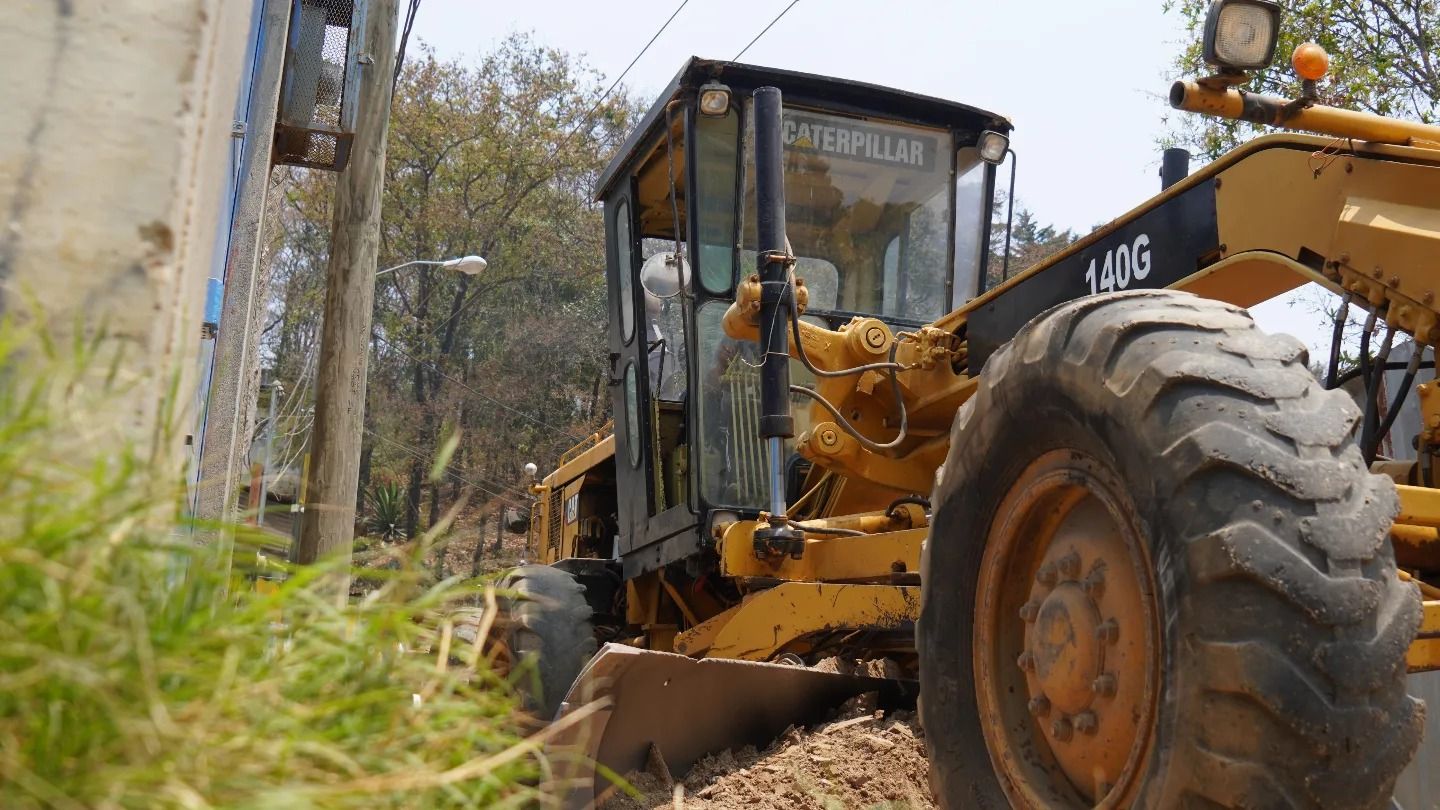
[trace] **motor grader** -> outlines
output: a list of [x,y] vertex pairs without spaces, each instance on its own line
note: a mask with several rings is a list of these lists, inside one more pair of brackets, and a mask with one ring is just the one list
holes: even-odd
[[[1406,694],[1406,673],[1440,668],[1440,546],[1435,460],[1440,444],[1440,394],[1424,353],[1440,339],[1440,128],[1327,107],[1314,98],[1325,55],[1308,47],[1295,56],[1306,92],[1294,101],[1244,92],[1246,73],[1272,61],[1280,11],[1264,0],[1216,0],[1203,45],[1214,75],[1173,85],[1174,108],[1315,134],[1269,134],[1246,143],[1045,261],[1017,272],[989,272],[997,172],[1009,153],[1007,119],[974,107],[866,84],[727,62],[689,60],[599,179],[607,238],[613,426],[576,447],[536,486],[529,563],[509,575],[508,647],[537,712],[573,721],[556,737],[619,774],[660,755],[677,774],[710,750],[765,740],[863,690],[919,703],[937,799],[946,807],[1382,807],[1421,738],[1424,705]],[[1244,309],[1311,282],[1341,296],[1333,349],[1314,372],[1301,341],[1262,332]],[[1342,326],[1356,312],[1366,321],[1357,370],[1339,368]],[[1396,412],[1413,386],[1423,419],[1414,435],[1393,435]],[[1381,383],[1403,341],[1414,342],[1398,392]]]

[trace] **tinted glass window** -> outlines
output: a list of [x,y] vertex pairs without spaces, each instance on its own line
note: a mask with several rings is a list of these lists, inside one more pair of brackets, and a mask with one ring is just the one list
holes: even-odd
[[701,281],[706,291],[723,294],[730,289],[733,271],[736,210],[735,202],[738,148],[738,115],[733,109],[721,118],[700,115],[696,116],[696,172],[699,248],[697,257]]
[[[803,267],[808,260],[837,274],[824,282],[834,290],[830,309],[929,321],[948,311],[949,244],[954,202],[951,183],[953,140],[948,132],[787,107],[781,126],[784,149],[787,232],[794,254],[800,259],[796,273],[811,282]],[[754,198],[753,137],[747,137],[746,201]],[[746,205],[745,247],[755,249],[755,229],[753,205]],[[811,309],[827,308],[812,295]]]
[[956,170],[957,179],[956,186],[955,225],[956,242],[954,275],[955,305],[961,304],[978,294],[984,262],[981,252],[984,232],[988,225],[990,215],[986,191],[987,164],[979,159],[978,150],[972,146],[958,151]]
[[638,409],[637,379],[634,364],[627,364],[625,372],[624,389],[624,404],[626,424],[626,436],[630,463],[632,467],[638,466],[640,458],[640,450],[642,442]]
[[[767,505],[766,448],[759,436],[760,370],[761,352],[754,341],[735,341],[726,335],[721,322],[728,303],[712,300],[701,307],[696,314],[697,366],[694,376],[698,387],[698,475],[700,492],[711,505],[763,508]],[[791,405],[797,435],[812,427],[809,399],[792,394]],[[815,379],[797,360],[790,360],[791,383],[811,387]],[[786,441],[787,457],[793,446],[793,440]]]
[[628,344],[634,332],[634,298],[632,288],[634,268],[632,254],[631,218],[628,201],[622,200],[616,208],[614,230],[616,239],[615,250],[619,296],[618,306],[622,330],[622,341]]

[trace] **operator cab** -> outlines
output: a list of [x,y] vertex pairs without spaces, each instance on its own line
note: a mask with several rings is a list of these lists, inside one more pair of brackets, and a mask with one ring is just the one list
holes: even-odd
[[[752,95],[756,87],[778,86],[784,98],[783,123],[787,229],[796,267],[810,294],[806,318],[835,329],[859,315],[878,317],[899,331],[927,323],[977,295],[983,281],[995,168],[980,156],[983,137],[988,159],[1003,156],[1007,119],[973,107],[873,85],[733,63],[691,59],[648,112],[598,181],[597,199],[604,204],[610,313],[609,343],[619,485],[617,549],[627,578],[685,558],[713,543],[710,528],[716,516],[755,516],[766,501],[765,452],[757,433],[760,355],[756,344],[728,339],[720,325],[738,282],[756,271]],[[797,491],[805,466],[794,456],[791,476]],[[800,364],[792,364],[793,383],[812,382]],[[805,428],[804,408],[797,408],[797,433]]]

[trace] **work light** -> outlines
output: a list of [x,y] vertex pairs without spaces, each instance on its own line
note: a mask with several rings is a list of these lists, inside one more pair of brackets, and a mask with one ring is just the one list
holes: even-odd
[[1008,137],[1002,133],[988,130],[981,133],[977,143],[979,154],[982,160],[991,164],[998,165],[1003,161],[1008,150]]
[[712,82],[704,85],[700,88],[699,99],[699,111],[704,115],[717,117],[725,115],[728,111],[730,103],[730,91],[728,87],[718,83]]
[[1208,10],[1203,41],[1203,56],[1207,63],[1218,68],[1232,70],[1253,70],[1269,65],[1275,50],[1279,27],[1280,7],[1269,0],[1214,0]]

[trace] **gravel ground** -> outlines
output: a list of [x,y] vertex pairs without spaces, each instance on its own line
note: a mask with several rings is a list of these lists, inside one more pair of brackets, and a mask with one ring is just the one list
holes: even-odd
[[831,722],[805,729],[792,727],[762,751],[750,746],[705,757],[677,782],[654,756],[646,770],[626,775],[629,782],[641,795],[637,798],[616,789],[600,804],[606,810],[655,810],[678,807],[717,810],[754,810],[758,808],[817,808],[823,810],[846,808],[927,809],[936,807],[928,786],[924,736],[913,711],[884,712],[876,710],[874,695],[864,695],[845,703]]

